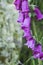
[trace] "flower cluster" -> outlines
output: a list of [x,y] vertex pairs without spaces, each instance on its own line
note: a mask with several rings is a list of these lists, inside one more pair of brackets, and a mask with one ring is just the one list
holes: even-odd
[[[21,23],[21,29],[24,30],[24,36],[22,37],[26,38],[27,42],[24,44],[29,47],[27,48],[31,48],[33,52],[33,56],[34,58],[38,58],[43,60],[43,56],[42,47],[40,43],[36,44],[36,41],[33,37],[31,31],[31,16],[29,15],[30,11],[30,9],[29,5],[28,0],[15,0],[14,5],[15,5],[17,10],[19,10],[19,16],[17,22]],[[38,8],[39,7],[34,6],[36,7],[33,9],[34,14],[35,12],[35,18],[36,16],[37,20],[39,20],[43,19],[43,15]]]

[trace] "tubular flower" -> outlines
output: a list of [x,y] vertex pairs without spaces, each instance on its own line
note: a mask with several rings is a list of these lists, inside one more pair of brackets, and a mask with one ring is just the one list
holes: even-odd
[[39,58],[40,56],[41,51],[42,53],[42,48],[41,44],[37,44],[34,49],[33,52],[34,59],[35,58]]
[[29,47],[27,48],[31,48],[33,50],[35,45],[35,41],[32,37],[32,39],[28,40],[26,44],[25,45]]
[[22,0],[22,12],[29,12],[29,10],[30,10],[28,5],[28,1],[24,0],[23,2]]
[[30,30],[30,25],[31,19],[32,18],[29,17],[25,18],[24,22],[21,27],[23,29],[29,28]]
[[32,35],[30,31],[26,31],[25,33],[24,31],[24,36],[22,36],[26,38],[26,40],[30,40],[28,39],[32,38]]
[[19,15],[17,22],[22,23],[24,22],[24,15],[20,10]]
[[43,52],[41,52],[39,58],[39,59],[43,60]]
[[36,18],[39,20],[43,19],[43,15],[40,10],[36,7],[35,7],[34,11],[36,15]]
[[17,10],[21,10],[21,4],[22,0],[15,0],[14,5],[15,5]]

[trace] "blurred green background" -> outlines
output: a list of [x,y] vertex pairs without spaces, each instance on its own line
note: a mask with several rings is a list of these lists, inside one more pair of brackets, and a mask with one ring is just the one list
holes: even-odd
[[[23,32],[20,27],[20,25],[21,24],[17,23],[18,16],[18,12],[13,4],[13,1],[15,0],[0,0],[0,65],[43,65],[43,61],[42,61],[38,59],[33,59],[32,57],[32,53],[31,49],[29,49],[23,44],[27,41],[21,36],[23,36]],[[37,21],[34,17],[33,18],[34,14],[32,14],[31,30],[34,38],[38,41],[36,42],[41,42],[42,46],[42,51],[43,49],[43,20],[39,21]],[[30,5],[33,4],[38,6],[42,13],[43,13],[43,0],[28,0],[30,3]]]

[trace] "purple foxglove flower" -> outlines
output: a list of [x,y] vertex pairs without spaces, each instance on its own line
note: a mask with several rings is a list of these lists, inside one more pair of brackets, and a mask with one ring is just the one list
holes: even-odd
[[25,33],[24,31],[24,36],[22,36],[26,38],[26,40],[30,40],[28,39],[32,38],[32,35],[30,31],[26,31]]
[[36,18],[39,20],[43,19],[43,15],[37,7],[35,7],[34,11],[36,15]]
[[23,2],[22,0],[22,12],[29,12],[30,10],[28,5],[28,1],[24,0]]
[[19,16],[17,22],[21,23],[21,25],[24,21],[24,14],[21,12],[19,12]]
[[21,27],[24,31],[26,28],[30,29],[31,18],[30,17],[26,17],[28,18],[25,18],[24,22]]
[[41,52],[40,55],[39,59],[43,60],[43,52]]
[[42,53],[42,48],[41,44],[37,44],[34,49],[33,52],[34,59],[35,58],[39,58],[40,56],[41,51]]
[[29,39],[25,45],[29,47],[27,48],[31,48],[33,50],[35,45],[35,41],[32,37],[30,40]]
[[23,0],[15,0],[14,2],[14,6],[15,5],[17,10],[21,10],[21,1]]

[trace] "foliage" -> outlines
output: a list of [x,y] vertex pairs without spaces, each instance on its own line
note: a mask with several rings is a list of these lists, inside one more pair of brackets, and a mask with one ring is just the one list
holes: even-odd
[[19,52],[19,48],[21,48],[22,38],[22,31],[20,31],[20,26],[17,22],[18,12],[16,10],[14,5],[13,4],[13,0],[1,0],[0,3],[0,65],[17,65],[18,61],[19,54],[18,56]]

